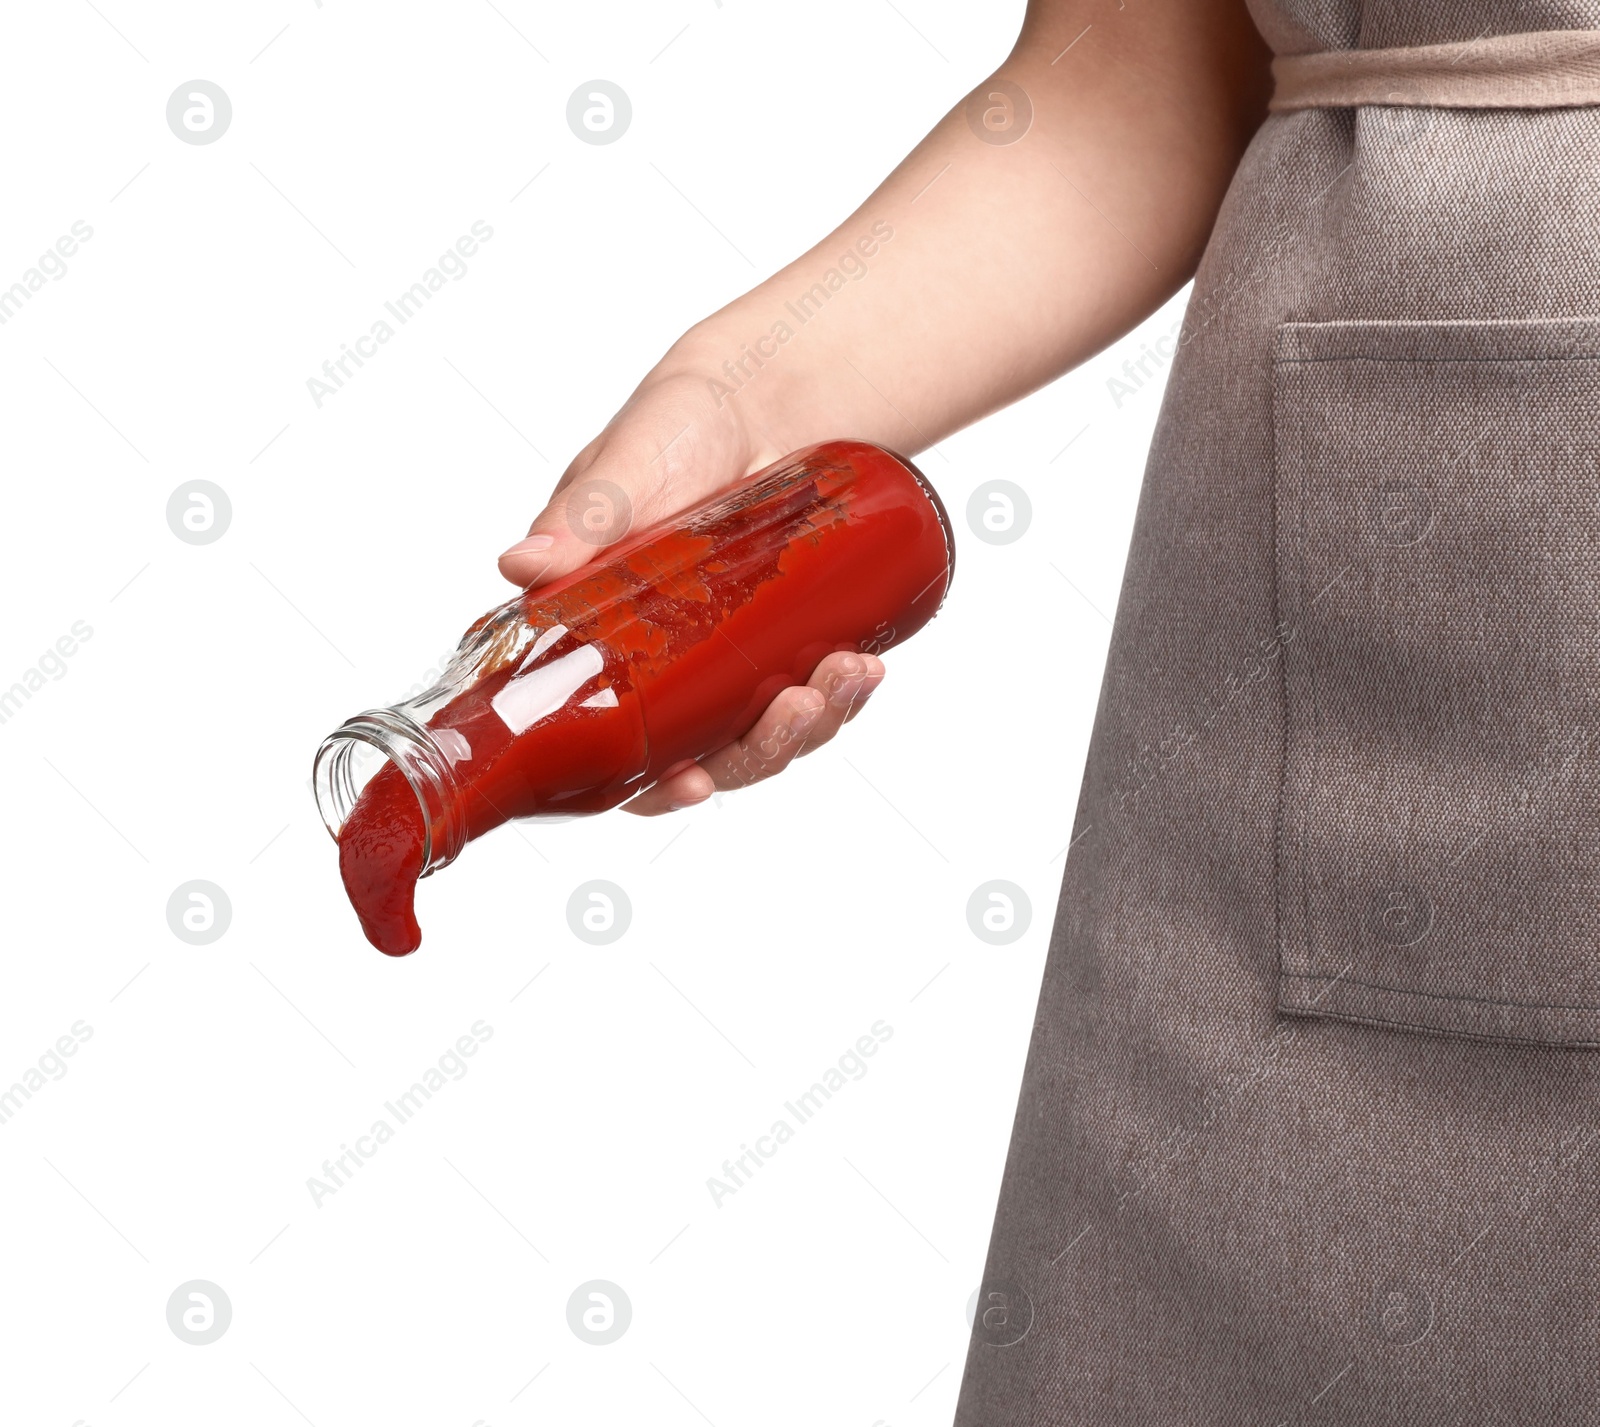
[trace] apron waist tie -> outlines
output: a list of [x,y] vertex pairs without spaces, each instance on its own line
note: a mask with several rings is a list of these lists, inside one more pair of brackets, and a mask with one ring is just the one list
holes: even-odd
[[1276,57],[1271,64],[1276,85],[1269,107],[1273,111],[1370,105],[1475,108],[1551,108],[1600,104],[1600,30],[1559,30],[1523,33],[1426,46],[1328,51]]

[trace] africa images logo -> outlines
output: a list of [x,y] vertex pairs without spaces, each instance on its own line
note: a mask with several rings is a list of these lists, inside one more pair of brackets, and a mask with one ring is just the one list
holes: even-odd
[[707,1186],[716,1207],[721,1208],[724,1200],[746,1185],[778,1149],[795,1138],[798,1128],[804,1126],[838,1093],[850,1082],[864,1078],[870,1069],[866,1059],[875,1055],[894,1036],[894,1028],[882,1019],[873,1023],[868,1034],[858,1037],[854,1044],[823,1072],[818,1080],[784,1106],[787,1116],[776,1119],[767,1132],[756,1137],[754,1145],[742,1144],[740,1153],[724,1162],[721,1176],[708,1177]]
[[366,1132],[356,1136],[354,1145],[341,1144],[341,1153],[323,1162],[321,1176],[309,1176],[306,1183],[313,1202],[320,1210],[324,1200],[342,1189],[378,1150],[395,1137],[398,1127],[412,1120],[450,1082],[464,1078],[470,1068],[467,1063],[494,1034],[494,1029],[481,1019],[470,1026],[470,1034],[463,1034],[406,1090],[383,1105],[390,1118],[378,1116]]

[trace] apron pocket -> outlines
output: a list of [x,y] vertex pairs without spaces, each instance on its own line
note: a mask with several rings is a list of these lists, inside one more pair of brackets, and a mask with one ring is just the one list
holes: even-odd
[[1286,323],[1278,329],[1274,373],[1276,596],[1285,696],[1285,745],[1277,844],[1278,1006],[1284,1012],[1378,1023],[1446,1034],[1567,1046],[1600,1046],[1600,770],[1594,745],[1600,714],[1600,320]]

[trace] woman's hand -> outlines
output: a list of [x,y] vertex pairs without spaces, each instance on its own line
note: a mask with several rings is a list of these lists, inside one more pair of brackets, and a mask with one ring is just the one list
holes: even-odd
[[885,675],[884,664],[875,655],[852,653],[831,653],[817,665],[808,683],[781,691],[748,734],[697,762],[687,761],[668,770],[656,784],[624,805],[625,809],[647,816],[696,804],[716,792],[743,788],[783,770],[792,760],[828,742],[858,711]]
[[[674,368],[682,358],[672,356],[644,381],[602,433],[573,460],[525,538],[500,555],[501,572],[519,586],[541,585],[589,562],[631,530],[667,517],[776,460],[788,450],[749,430],[744,410],[728,399],[719,403],[709,380]],[[680,763],[624,806],[636,814],[653,815],[697,804],[717,792],[743,787],[779,772],[798,756],[826,743],[859,709],[884,676],[883,662],[873,655],[846,652],[830,654],[818,664],[807,684],[782,690],[746,735],[700,760]]]
[[[1193,275],[1233,171],[1266,110],[1271,58],[1242,0],[1111,8],[1088,0],[1032,0],[1017,46],[998,72],[952,110],[853,215],[800,258],[687,333],[572,465],[526,537],[500,557],[501,572],[518,585],[534,585],[577,569],[638,523],[660,520],[807,444],[840,436],[876,442],[912,455],[1060,375],[1136,326]],[[666,811],[769,775],[833,735],[883,677],[875,657],[837,653],[822,661],[806,686],[784,690],[745,738],[702,760],[673,770],[626,806],[642,814]]]

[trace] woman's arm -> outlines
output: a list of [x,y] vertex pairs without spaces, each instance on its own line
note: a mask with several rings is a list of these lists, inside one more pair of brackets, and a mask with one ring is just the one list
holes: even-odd
[[[501,571],[517,584],[539,583],[582,565],[626,530],[568,518],[568,504],[587,511],[599,481],[626,493],[632,522],[656,521],[813,440],[850,435],[913,453],[1055,378],[1137,325],[1191,278],[1234,170],[1266,107],[1269,54],[1237,0],[1059,0],[1034,0],[1008,61],[942,121],[852,216],[802,257],[682,336],[598,437],[576,457],[525,539],[501,556]],[[807,748],[826,741],[882,675],[873,656],[841,655],[823,662],[808,688],[785,691],[745,742],[755,744],[811,709]],[[749,779],[721,771],[749,754],[739,745],[666,779],[629,806],[658,812]],[[842,708],[822,697],[847,667],[855,683]]]
[[[852,216],[811,251],[687,333],[656,371],[692,371],[732,385],[723,365],[786,320],[797,335],[738,397],[771,432],[777,455],[813,440],[846,432],[914,452],[1054,379],[1138,325],[1192,277],[1238,159],[1265,111],[1268,57],[1240,0],[1131,0],[1121,12],[1108,0],[1034,3],[1012,56],[974,95],[998,125],[1009,116],[999,80],[1021,86],[1035,111],[1026,134],[1013,142],[988,145],[975,136],[964,104],[946,117]],[[793,304],[877,224],[890,225],[894,234],[866,264],[868,276],[849,282],[803,327]]]

